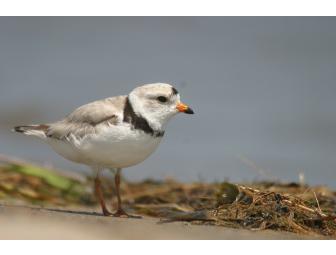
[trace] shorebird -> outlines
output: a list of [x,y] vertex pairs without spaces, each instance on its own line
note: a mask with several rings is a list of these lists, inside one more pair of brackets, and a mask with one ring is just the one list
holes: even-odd
[[[175,115],[180,112],[194,114],[193,110],[185,104],[181,103],[179,93],[173,86],[163,83],[155,83],[136,87],[127,95],[111,97],[86,104],[76,109],[62,120],[52,123],[46,124],[15,126],[14,131],[39,138],[51,146],[58,154],[71,161],[89,166],[95,172],[95,194],[101,206],[102,211],[105,216],[130,217],[123,209],[120,193],[120,175],[122,169],[141,163],[155,151],[164,135],[167,122]],[[115,171],[115,183],[117,199],[117,209],[115,213],[111,213],[107,208],[103,196],[100,179],[100,174],[103,169],[110,169]]]

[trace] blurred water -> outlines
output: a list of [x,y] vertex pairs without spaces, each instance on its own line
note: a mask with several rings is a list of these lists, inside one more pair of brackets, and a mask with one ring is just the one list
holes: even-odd
[[61,168],[85,171],[85,167],[66,161],[56,154],[46,145],[35,139],[10,132],[11,126],[19,124],[51,122],[60,119],[79,105],[104,97],[128,93],[134,86],[159,81],[175,84],[182,95],[182,99],[196,111],[195,115],[179,115],[169,124],[164,141],[154,155],[143,163],[125,171],[126,177],[135,180],[151,177],[162,178],[170,176],[185,181],[202,179],[208,181],[228,179],[235,181],[275,178],[290,181],[297,181],[299,172],[304,171],[307,182],[314,184],[325,184],[335,187],[336,147],[336,85],[336,19],[332,17],[248,17],[197,18],[173,17],[157,18],[131,17],[66,17],[0,17],[0,153],[13,155],[31,160],[48,163]]

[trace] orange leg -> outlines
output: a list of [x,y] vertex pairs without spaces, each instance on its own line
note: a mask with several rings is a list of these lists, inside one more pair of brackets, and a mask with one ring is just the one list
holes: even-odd
[[122,207],[122,202],[120,194],[120,190],[121,174],[121,169],[117,169],[117,171],[115,175],[115,183],[117,199],[117,210],[113,215],[114,217],[118,217],[135,218],[141,218],[141,216],[130,215],[125,212]]
[[117,210],[113,215],[113,216],[118,217],[129,217],[129,216],[122,208],[122,203],[120,193],[120,186],[121,178],[120,173],[121,175],[121,169],[117,169],[117,171],[115,175],[115,183],[117,199]]
[[105,203],[101,187],[101,182],[99,178],[99,177],[98,173],[95,179],[95,192],[97,199],[98,199],[101,206],[102,210],[104,216],[110,216],[112,215],[108,210]]

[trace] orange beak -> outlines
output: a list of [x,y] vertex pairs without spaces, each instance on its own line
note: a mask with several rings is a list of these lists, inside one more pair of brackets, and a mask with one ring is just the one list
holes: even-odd
[[194,114],[193,110],[188,106],[187,105],[182,103],[178,103],[176,107],[179,112],[183,112],[187,114]]

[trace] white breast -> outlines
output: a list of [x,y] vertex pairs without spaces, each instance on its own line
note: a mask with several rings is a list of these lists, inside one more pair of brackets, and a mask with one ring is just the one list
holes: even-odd
[[106,168],[123,168],[135,165],[143,161],[155,151],[161,140],[161,137],[155,137],[138,130],[132,130],[128,124],[122,124],[121,125],[103,128],[98,132],[96,134],[88,135],[80,139],[77,139],[73,137],[67,141],[51,139],[48,142],[57,153],[70,160],[75,162],[93,166],[95,165]]

